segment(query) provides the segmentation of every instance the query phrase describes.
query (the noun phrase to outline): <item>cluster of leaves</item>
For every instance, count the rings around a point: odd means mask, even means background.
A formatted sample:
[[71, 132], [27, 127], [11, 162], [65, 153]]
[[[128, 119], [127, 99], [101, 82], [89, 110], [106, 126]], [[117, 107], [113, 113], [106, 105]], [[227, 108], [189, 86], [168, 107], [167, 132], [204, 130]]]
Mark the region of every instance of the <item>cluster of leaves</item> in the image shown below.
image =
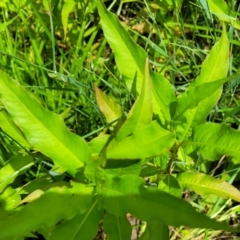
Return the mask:
[[[53, 112], [56, 107], [54, 101], [41, 103], [35, 93], [29, 92], [24, 83], [18, 80], [23, 75], [12, 61], [12, 68], [19, 70], [14, 75], [15, 80], [3, 71], [0, 71], [0, 97], [2, 108], [0, 115], [0, 125], [5, 134], [6, 148], [2, 149], [3, 166], [0, 171], [0, 239], [23, 239], [40, 235], [49, 240], [60, 239], [94, 239], [102, 227], [108, 239], [131, 239], [132, 227], [127, 218], [129, 214], [145, 223], [138, 239], [169, 239], [169, 226], [222, 230], [232, 232], [239, 232], [238, 228], [232, 227], [213, 218], [222, 206], [221, 204], [206, 215], [198, 211], [181, 197], [185, 189], [193, 190], [198, 196], [214, 195], [220, 197], [240, 201], [240, 192], [228, 182], [212, 176], [201, 169], [208, 166], [205, 162], [212, 162], [227, 157], [235, 163], [239, 163], [239, 147], [240, 133], [228, 125], [206, 122], [207, 117], [220, 98], [224, 83], [239, 81], [240, 75], [236, 74], [228, 77], [230, 46], [224, 23], [221, 37], [213, 47], [202, 65], [200, 75], [180, 94], [175, 94], [175, 89], [163, 75], [151, 69], [147, 52], [133, 41], [125, 26], [121, 23], [116, 15], [107, 10], [101, 0], [95, 2], [83, 1], [86, 5], [80, 3], [80, 10], [89, 3], [89, 9], [97, 7], [105, 37], [114, 53], [116, 64], [127, 89], [136, 99], [127, 114], [125, 108], [116, 102], [115, 98], [101, 90], [97, 80], [94, 87], [97, 104], [107, 123], [100, 134], [88, 141], [68, 129], [60, 115]], [[68, 37], [69, 15], [76, 5], [76, 1], [65, 1], [62, 7], [61, 19], [63, 39]], [[56, 59], [53, 57], [53, 70], [48, 72], [49, 76], [75, 86], [78, 90], [82, 87], [77, 80], [56, 71]], [[163, 1], [168, 7], [157, 17], [167, 16], [167, 12], [175, 7], [180, 8], [182, 3], [178, 1], [171, 5], [169, 1]], [[222, 7], [218, 9], [214, 1], [209, 1], [210, 12], [226, 14], [226, 8]], [[83, 63], [87, 55], [79, 61], [73, 59], [72, 72], [78, 67], [83, 70]], [[92, 95], [91, 90], [82, 90], [79, 95], [83, 94], [85, 98], [80, 100], [83, 107], [88, 95]], [[89, 50], [98, 31], [91, 36], [86, 52]], [[44, 0], [45, 7], [52, 20], [50, 4]], [[52, 93], [51, 85], [46, 81], [47, 96]], [[44, 24], [44, 29], [49, 33], [53, 43], [52, 33]], [[221, 16], [222, 21], [232, 23], [232, 20]], [[162, 50], [155, 44], [154, 48], [163, 54]], [[73, 110], [71, 105], [66, 114]], [[96, 104], [90, 99], [91, 106]], [[6, 27], [13, 22], [6, 22]], [[76, 59], [79, 52], [74, 52]], [[33, 9], [37, 10], [30, 0]], [[155, 9], [159, 6], [156, 0]], [[11, 156], [6, 161], [5, 156]], [[57, 12], [57, 3], [54, 8]], [[199, 160], [202, 164], [199, 169]], [[24, 15], [19, 15], [23, 19]]]

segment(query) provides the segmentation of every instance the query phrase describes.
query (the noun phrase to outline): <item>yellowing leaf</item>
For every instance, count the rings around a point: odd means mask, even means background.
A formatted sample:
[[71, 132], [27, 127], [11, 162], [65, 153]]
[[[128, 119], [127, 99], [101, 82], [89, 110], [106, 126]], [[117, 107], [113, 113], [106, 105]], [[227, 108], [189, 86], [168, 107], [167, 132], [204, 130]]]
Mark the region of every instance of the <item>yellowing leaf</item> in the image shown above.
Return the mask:
[[96, 95], [96, 98], [99, 108], [106, 118], [108, 123], [112, 122], [117, 119], [121, 117], [122, 113], [122, 110], [120, 105], [119, 105], [115, 102], [106, 94], [102, 91], [95, 85], [94, 86], [95, 91]]

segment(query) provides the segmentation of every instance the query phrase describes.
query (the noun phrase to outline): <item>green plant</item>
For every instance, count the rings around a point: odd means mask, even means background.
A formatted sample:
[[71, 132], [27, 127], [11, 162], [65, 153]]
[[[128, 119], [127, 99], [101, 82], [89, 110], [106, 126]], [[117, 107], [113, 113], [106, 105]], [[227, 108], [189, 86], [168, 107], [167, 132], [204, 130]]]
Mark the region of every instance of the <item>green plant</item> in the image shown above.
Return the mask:
[[[114, 51], [116, 63], [128, 89], [134, 96], [138, 96], [129, 113], [125, 116], [123, 109], [114, 100], [95, 85], [96, 100], [109, 125], [100, 135], [87, 142], [82, 138], [67, 129], [61, 117], [43, 107], [35, 96], [2, 71], [0, 73], [0, 98], [3, 108], [0, 116], [2, 129], [18, 143], [8, 146], [14, 156], [0, 169], [0, 239], [23, 239], [38, 233], [46, 239], [93, 239], [97, 234], [100, 222], [109, 239], [130, 239], [132, 229], [126, 215], [130, 214], [146, 223], [145, 229], [139, 239], [169, 239], [169, 226], [184, 226], [237, 232], [238, 230], [211, 218], [215, 212], [210, 212], [207, 217], [181, 198], [183, 188], [191, 189], [200, 195], [211, 194], [240, 201], [240, 192], [230, 184], [221, 179], [217, 179], [198, 169], [197, 161], [215, 161], [225, 154], [239, 162], [239, 145], [240, 133], [226, 125], [206, 122], [206, 118], [221, 96], [223, 84], [240, 78], [239, 74], [227, 77], [229, 62], [229, 44], [225, 28], [223, 27], [222, 36], [212, 49], [202, 66], [201, 73], [185, 92], [177, 96], [168, 80], [162, 75], [149, 69], [147, 53], [139, 46], [134, 43], [126, 30], [115, 15], [106, 10], [101, 1], [96, 0], [105, 37]], [[21, 175], [31, 171], [33, 167], [41, 169], [34, 175], [29, 174], [27, 184], [21, 181]]]

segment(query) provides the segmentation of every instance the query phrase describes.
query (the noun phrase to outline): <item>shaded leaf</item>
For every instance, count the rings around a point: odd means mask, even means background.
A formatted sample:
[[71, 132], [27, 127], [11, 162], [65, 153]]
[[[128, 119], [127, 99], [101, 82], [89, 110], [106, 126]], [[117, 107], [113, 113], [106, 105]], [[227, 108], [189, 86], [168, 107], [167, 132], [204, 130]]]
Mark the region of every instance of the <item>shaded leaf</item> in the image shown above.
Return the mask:
[[36, 230], [40, 227], [47, 226], [51, 226], [55, 224], [59, 221], [63, 219], [72, 219], [75, 215], [84, 213], [89, 207], [91, 203], [92, 199], [92, 194], [93, 188], [84, 186], [84, 184], [72, 182], [71, 185], [63, 182], [61, 182], [50, 185], [46, 191], [37, 198], [26, 205], [21, 207], [18, 212], [4, 220], [5, 221], [0, 222], [0, 238], [12, 237], [20, 235], [23, 235], [28, 232]]
[[32, 166], [34, 162], [32, 157], [28, 155], [26, 155], [18, 154], [10, 159], [0, 170], [0, 194], [5, 187], [13, 182], [18, 175], [24, 174], [27, 169]]
[[197, 228], [207, 228], [227, 230], [230, 231], [230, 228], [221, 223], [217, 222], [194, 210], [194, 208], [188, 203], [183, 200], [155, 188], [148, 187], [144, 187], [144, 180], [136, 175], [126, 175], [119, 177], [117, 177], [106, 175], [102, 171], [98, 173], [97, 191], [103, 197], [102, 202], [104, 208], [111, 213], [118, 216], [125, 216], [128, 212], [138, 219], [140, 219], [148, 222], [156, 220], [166, 225], [179, 226], [185, 226]]
[[9, 213], [9, 212], [14, 211], [17, 205], [21, 200], [21, 198], [19, 194], [16, 190], [9, 186], [8, 185], [0, 194], [0, 204], [3, 209]]
[[140, 237], [139, 240], [153, 240], [158, 239], [165, 240], [169, 240], [169, 230], [168, 226], [165, 225], [160, 222], [155, 220], [156, 221], [152, 221], [148, 222], [146, 228], [144, 232]]
[[132, 227], [128, 220], [127, 220], [126, 216], [122, 217], [117, 216], [113, 215], [108, 212], [107, 212], [106, 216], [105, 216], [103, 224], [104, 230], [107, 235], [107, 239], [110, 240], [120, 240], [131, 239]]
[[43, 108], [35, 97], [24, 89], [18, 82], [14, 81], [2, 71], [0, 73], [0, 99], [7, 110], [12, 117], [15, 123], [22, 131], [28, 142], [35, 148], [51, 158], [58, 165], [66, 169], [70, 174], [75, 175], [82, 167], [83, 169], [84, 162], [88, 161], [90, 156], [88, 147], [84, 140], [78, 136], [68, 131], [61, 117]]
[[192, 190], [201, 195], [210, 194], [214, 194], [220, 197], [227, 198], [231, 198], [239, 202], [240, 200], [240, 192], [234, 187], [230, 184], [220, 179], [217, 179], [208, 175], [202, 173], [192, 172], [179, 173], [177, 179], [179, 183], [183, 188], [187, 188]]
[[99, 222], [102, 216], [102, 214], [98, 209], [98, 208], [97, 204], [98, 200], [95, 200], [91, 205], [85, 212], [85, 213], [80, 215], [76, 215], [75, 217], [69, 220], [66, 220], [56, 227], [50, 235], [49, 240], [80, 240], [78, 239], [90, 240], [94, 239], [97, 234], [99, 227]]
[[162, 176], [161, 179], [160, 184], [159, 182], [158, 188], [159, 190], [164, 191], [177, 197], [181, 198], [182, 194], [182, 191], [179, 184], [177, 179], [171, 175], [169, 173], [168, 175]]
[[29, 143], [26, 140], [20, 130], [14, 123], [11, 117], [6, 111], [2, 110], [1, 112], [0, 110], [0, 126], [3, 130], [6, 133], [10, 136], [20, 144], [24, 147], [29, 149], [31, 147]]

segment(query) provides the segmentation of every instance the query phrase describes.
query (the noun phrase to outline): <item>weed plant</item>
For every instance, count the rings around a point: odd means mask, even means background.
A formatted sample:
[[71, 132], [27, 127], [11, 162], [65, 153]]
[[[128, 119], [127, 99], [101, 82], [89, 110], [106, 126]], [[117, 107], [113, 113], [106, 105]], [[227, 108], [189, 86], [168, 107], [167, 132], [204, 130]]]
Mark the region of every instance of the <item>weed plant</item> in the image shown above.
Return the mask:
[[[239, 36], [238, 1], [200, 0], [191, 2], [179, 0], [110, 1], [91, 0], [73, 1], [60, 1], [54, 0], [32, 1], [2, 0], [0, 4], [0, 99], [1, 103], [0, 126], [0, 239], [28, 239], [35, 237], [42, 239], [131, 239], [184, 239], [238, 239], [240, 193], [239, 189], [239, 112]], [[201, 115], [189, 124], [195, 110]], [[194, 147], [188, 142], [195, 142]]]

